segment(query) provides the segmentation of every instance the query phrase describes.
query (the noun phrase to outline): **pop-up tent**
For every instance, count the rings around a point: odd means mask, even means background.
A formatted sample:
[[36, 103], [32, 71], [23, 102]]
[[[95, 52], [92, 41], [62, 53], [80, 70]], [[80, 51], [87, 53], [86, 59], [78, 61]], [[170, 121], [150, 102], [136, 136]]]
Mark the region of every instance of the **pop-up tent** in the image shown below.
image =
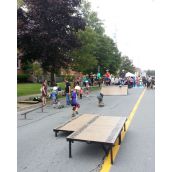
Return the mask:
[[125, 77], [135, 77], [135, 75], [129, 72], [128, 71], [125, 75]]

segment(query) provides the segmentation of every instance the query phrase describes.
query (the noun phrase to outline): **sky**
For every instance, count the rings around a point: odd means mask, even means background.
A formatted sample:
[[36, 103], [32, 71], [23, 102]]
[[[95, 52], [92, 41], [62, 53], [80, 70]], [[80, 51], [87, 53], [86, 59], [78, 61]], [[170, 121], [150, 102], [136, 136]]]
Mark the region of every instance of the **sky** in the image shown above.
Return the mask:
[[159, 38], [160, 33], [162, 39], [162, 32], [166, 32], [162, 24], [168, 24], [163, 22], [167, 15], [169, 18], [169, 14], [167, 12], [171, 11], [168, 5], [165, 0], [161, 2], [157, 0], [88, 0], [91, 2], [92, 10], [98, 12], [98, 18], [102, 20], [104, 24], [106, 34], [112, 38], [117, 44], [119, 51], [122, 52], [122, 55], [126, 55], [132, 60], [134, 65], [144, 70], [150, 69], [154, 69], [157, 67], [156, 60], [160, 55], [159, 50], [161, 42]]

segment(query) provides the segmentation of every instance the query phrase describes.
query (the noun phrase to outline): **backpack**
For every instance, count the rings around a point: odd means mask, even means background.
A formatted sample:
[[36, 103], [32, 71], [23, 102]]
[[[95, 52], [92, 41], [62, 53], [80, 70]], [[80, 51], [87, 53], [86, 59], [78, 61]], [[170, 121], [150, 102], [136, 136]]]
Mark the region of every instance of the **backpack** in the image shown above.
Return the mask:
[[61, 87], [58, 87], [58, 91], [61, 91]]

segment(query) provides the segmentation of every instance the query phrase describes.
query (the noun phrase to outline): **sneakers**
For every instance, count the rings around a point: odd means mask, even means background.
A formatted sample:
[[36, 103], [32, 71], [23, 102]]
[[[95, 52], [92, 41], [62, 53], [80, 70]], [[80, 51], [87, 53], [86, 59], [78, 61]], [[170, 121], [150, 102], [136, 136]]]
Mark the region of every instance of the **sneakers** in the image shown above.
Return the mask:
[[74, 111], [72, 114], [72, 118], [73, 117], [77, 116], [75, 115], [78, 114], [78, 111]]
[[76, 116], [73, 112], [72, 115], [72, 117], [75, 117]]

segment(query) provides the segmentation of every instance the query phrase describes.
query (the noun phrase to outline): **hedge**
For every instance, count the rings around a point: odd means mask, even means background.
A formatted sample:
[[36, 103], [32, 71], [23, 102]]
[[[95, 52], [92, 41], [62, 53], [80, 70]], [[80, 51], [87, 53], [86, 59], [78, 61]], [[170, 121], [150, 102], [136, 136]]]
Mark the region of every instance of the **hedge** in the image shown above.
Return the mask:
[[18, 74], [17, 77], [17, 82], [20, 83], [24, 83], [28, 82], [28, 80], [30, 76], [29, 74]]

